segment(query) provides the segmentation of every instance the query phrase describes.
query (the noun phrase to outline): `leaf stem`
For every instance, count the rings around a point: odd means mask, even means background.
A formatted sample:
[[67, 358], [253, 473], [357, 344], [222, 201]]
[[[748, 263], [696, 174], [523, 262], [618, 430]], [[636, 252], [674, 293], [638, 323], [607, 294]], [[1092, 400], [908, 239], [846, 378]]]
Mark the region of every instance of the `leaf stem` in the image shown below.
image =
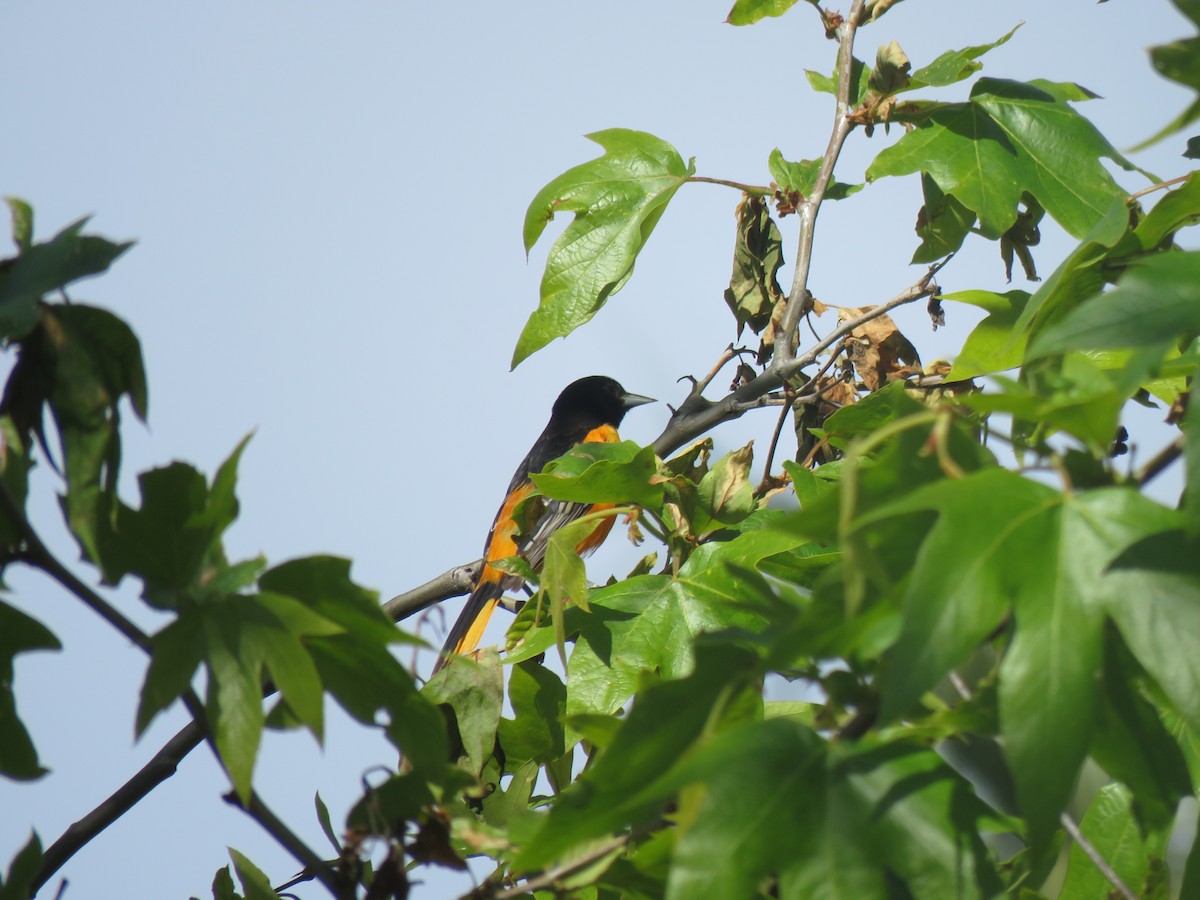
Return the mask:
[[1181, 183], [1189, 179], [1192, 173], [1177, 177], [1149, 186], [1131, 194], [1126, 199], [1126, 203], [1131, 202], [1151, 193], [1168, 188]]
[[712, 184], [730, 187], [751, 195], [760, 196], [773, 196], [776, 192], [773, 188], [746, 184], [724, 179], [694, 175], [687, 178], [688, 182]]

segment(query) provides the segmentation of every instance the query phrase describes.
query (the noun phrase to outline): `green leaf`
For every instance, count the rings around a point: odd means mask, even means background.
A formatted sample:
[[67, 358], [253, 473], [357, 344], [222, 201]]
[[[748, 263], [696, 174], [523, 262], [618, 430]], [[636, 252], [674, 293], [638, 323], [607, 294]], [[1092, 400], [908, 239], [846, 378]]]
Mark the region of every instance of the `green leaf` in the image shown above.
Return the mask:
[[[1000, 892], [1000, 884], [979, 833], [979, 821], [989, 818], [990, 812], [979, 800], [972, 785], [954, 771], [933, 750], [898, 743], [873, 746], [867, 741], [861, 746], [832, 744], [833, 752], [843, 757], [839, 764], [831, 762], [834, 793], [826, 807], [847, 812], [853, 823], [846, 836], [866, 835], [866, 844], [875, 850], [874, 863], [887, 874], [902, 879], [910, 897], [993, 897]], [[889, 890], [887, 897], [898, 896]]]
[[37, 833], [33, 832], [25, 845], [12, 860], [4, 877], [0, 879], [0, 900], [27, 900], [31, 897], [33, 880], [37, 875], [42, 863], [42, 846]]
[[[1095, 722], [1103, 615], [1113, 616], [1120, 628], [1131, 606], [1130, 592], [1142, 593], [1139, 581], [1105, 573], [1109, 563], [1123, 550], [1142, 536], [1169, 528], [1175, 515], [1128, 488], [1111, 488], [1063, 496], [1062, 506], [1029, 531], [1028, 556], [1019, 571], [1025, 578], [1015, 611], [1016, 630], [1001, 667], [999, 692], [1001, 728], [1020, 803], [1034, 847], [1046, 847], [1067, 802]], [[1126, 640], [1144, 666], [1141, 654], [1121, 628]]]
[[1182, 500], [1182, 507], [1188, 518], [1188, 530], [1193, 535], [1200, 534], [1200, 379], [1195, 379], [1188, 397], [1188, 407], [1181, 426], [1183, 433], [1186, 474]]
[[1133, 233], [1141, 250], [1146, 251], [1168, 249], [1173, 238], [1181, 228], [1194, 225], [1200, 220], [1200, 173], [1190, 173], [1183, 183], [1174, 189], [1163, 193], [1158, 203], [1136, 224]]
[[10, 376], [3, 404], [24, 438], [33, 431], [46, 450], [42, 424], [42, 404], [48, 405], [60, 434], [67, 489], [62, 504], [67, 520], [86, 557], [100, 566], [102, 545], [110, 532], [121, 449], [119, 431], [121, 396], [128, 396], [136, 414], [145, 419], [147, 396], [140, 344], [125, 322], [103, 310], [76, 304], [43, 307], [39, 326], [22, 341], [18, 360]]
[[[870, 88], [869, 83], [872, 70], [859, 59], [853, 57], [851, 65], [851, 79], [852, 83], [849, 100], [851, 107], [856, 106], [863, 100]], [[837, 70], [831, 77], [806, 68], [805, 76], [814, 91], [837, 95]]]
[[1030, 299], [1016, 324], [1016, 330], [1031, 336], [1101, 290], [1109, 276], [1104, 267], [1112, 251], [1127, 237], [1130, 227], [1130, 214], [1124, 200], [1114, 201], [1106, 213], [1079, 245], [1043, 284]]
[[959, 250], [976, 220], [976, 215], [953, 196], [945, 194], [928, 174], [922, 171], [921, 180], [924, 202], [919, 212], [915, 229], [922, 242], [914, 253], [911, 262], [915, 264], [933, 262]]
[[410, 772], [391, 778], [379, 786], [369, 787], [364, 797], [353, 806], [347, 816], [347, 828], [375, 835], [393, 835], [403, 833], [407, 823], [417, 818], [423, 809], [435, 800], [425, 781]]
[[444, 719], [437, 706], [417, 692], [412, 676], [382, 642], [365, 641], [350, 634], [327, 637], [315, 637], [306, 641], [326, 689], [352, 717], [369, 726], [376, 726], [379, 709], [386, 711], [389, 721], [387, 727], [388, 736], [402, 751], [408, 763], [424, 777], [440, 779], [444, 772], [449, 753]]
[[1127, 576], [1131, 594], [1110, 605], [1110, 613], [1129, 649], [1162, 690], [1192, 730], [1200, 732], [1200, 573], [1197, 569], [1194, 544], [1190, 545], [1181, 530], [1134, 544], [1113, 562], [1113, 570]]
[[10, 210], [12, 237], [17, 249], [22, 252], [29, 250], [33, 242], [33, 224], [34, 216], [32, 208], [27, 202], [15, 197], [6, 197], [5, 201]]
[[[809, 196], [813, 191], [823, 159], [807, 160], [791, 162], [784, 159], [780, 150], [776, 148], [769, 154], [768, 165], [770, 173], [777, 186], [778, 190], [786, 196], [794, 192], [804, 197]], [[843, 199], [863, 189], [863, 184], [848, 184], [831, 179], [823, 199], [836, 200]]]
[[0, 600], [0, 774], [18, 780], [29, 780], [41, 777], [46, 771], [39, 762], [35, 746], [18, 715], [14, 690], [14, 659], [17, 654], [39, 650], [60, 650], [61, 645], [57, 638], [41, 623]]
[[257, 581], [264, 591], [294, 598], [322, 617], [341, 626], [361, 639], [387, 643], [400, 642], [417, 643], [416, 639], [398, 629], [380, 609], [378, 593], [356, 584], [350, 577], [351, 561], [345, 558], [318, 555], [300, 558], [282, 563], [263, 573]]
[[945, 52], [931, 63], [912, 72], [909, 81], [908, 89], [913, 90], [925, 87], [942, 87], [959, 82], [971, 76], [983, 66], [975, 60], [991, 50], [1006, 43], [1021, 25], [1018, 25], [994, 42]]
[[198, 580], [202, 565], [219, 534], [201, 518], [208, 501], [208, 489], [203, 475], [188, 464], [178, 462], [142, 473], [138, 477], [141, 505], [136, 509], [120, 504], [115, 529], [116, 545], [108, 555], [113, 573], [132, 572], [144, 581], [146, 599], [159, 608], [172, 608], [178, 605], [181, 595]]
[[995, 380], [1000, 390], [996, 392], [959, 395], [958, 402], [981, 413], [1007, 412], [1020, 419], [1037, 424], [1042, 434], [1050, 435], [1061, 430], [1079, 439], [1095, 452], [1108, 452], [1118, 424], [1120, 413], [1133, 390], [1121, 382], [1122, 372], [1107, 372], [1086, 356], [1073, 354], [1064, 360], [1060, 370], [1046, 373], [1044, 383], [1035, 386], [1024, 382], [1018, 383], [998, 376]]
[[601, 836], [653, 813], [656, 796], [641, 793], [673, 766], [703, 734], [719, 696], [726, 695], [755, 672], [755, 659], [747, 651], [727, 645], [697, 649], [702, 659], [688, 679], [658, 683], [642, 692], [611, 744], [560, 797], [518, 854], [514, 864], [519, 871], [542, 867], [581, 842]]
[[[1165, 77], [1195, 91], [1200, 93], [1200, 38], [1193, 37], [1150, 48], [1151, 61], [1156, 70]], [[1200, 118], [1200, 98], [1196, 98], [1178, 115], [1159, 131], [1132, 149], [1140, 150], [1184, 129]], [[1178, 1], [1175, 5], [1183, 11], [1188, 4]]]
[[271, 678], [291, 710], [302, 723], [307, 726], [319, 742], [323, 740], [323, 686], [316, 667], [304, 644], [297, 635], [290, 634], [284, 627], [264, 627], [257, 630], [264, 661]]
[[560, 656], [566, 665], [563, 612], [567, 605], [571, 604], [585, 612], [589, 611], [586, 570], [577, 548], [600, 524], [594, 520], [573, 523], [560, 527], [548, 539], [542, 573], [542, 588], [549, 601], [551, 619]]
[[662, 504], [663, 490], [661, 484], [650, 482], [658, 472], [653, 447], [642, 447], [630, 441], [614, 443], [592, 442], [579, 444], [566, 454], [548, 464], [542, 473], [530, 476], [539, 490], [546, 498], [575, 502], [600, 503], [635, 503], [654, 508]]
[[[795, 4], [798, 0], [736, 0], [727, 17], [726, 23], [736, 26], [741, 26], [753, 24], [766, 17], [777, 17], [782, 15]], [[817, 7], [817, 0], [805, 0], [811, 4]]]
[[1178, 523], [1177, 515], [1125, 487], [1062, 494], [997, 468], [926, 486], [865, 516], [860, 522], [933, 508], [941, 514], [920, 547], [906, 591], [902, 630], [881, 676], [883, 722], [907, 714], [917, 699], [948, 671], [963, 662], [1010, 610], [1016, 625], [1000, 669], [999, 694], [1000, 725], [1020, 804], [1035, 848], [1046, 849], [1088, 748], [1096, 721], [1104, 617], [1126, 607], [1132, 581], [1106, 571], [1109, 563], [1135, 541]]
[[[959, 480], [946, 480], [919, 488], [903, 499], [873, 512], [872, 518], [928, 509], [938, 510], [939, 517], [921, 545], [905, 595], [903, 624], [899, 640], [889, 653], [882, 683], [881, 721], [889, 722], [903, 715], [948, 672], [965, 662], [978, 645], [994, 630], [1019, 595], [1022, 583], [1047, 560], [1029, 557], [1030, 551], [1048, 550], [1037, 543], [1045, 537], [1036, 521], [1054, 510], [1060, 499], [1056, 492], [1003, 469], [989, 469]], [[982, 507], [990, 510], [986, 517], [977, 514]]]
[[943, 192], [954, 197], [978, 216], [980, 230], [987, 238], [998, 239], [1014, 224], [1022, 194], [1028, 192], [1071, 234], [1081, 239], [1104, 215], [1114, 201], [1125, 196], [1101, 163], [1102, 157], [1129, 165], [1084, 117], [1043, 90], [1020, 82], [982, 78], [973, 86], [969, 102], [933, 105], [915, 121], [918, 127], [881, 152], [867, 170], [868, 182], [884, 176], [928, 172]]
[[214, 603], [204, 620], [205, 659], [208, 672], [207, 707], [216, 745], [236, 793], [243, 802], [247, 802], [251, 791], [252, 776], [264, 722], [262, 703], [262, 651], [242, 624], [236, 600], [219, 605]]
[[500, 740], [507, 758], [511, 761], [531, 760], [542, 764], [549, 763], [562, 757], [566, 751], [563, 723], [566, 699], [566, 688], [557, 675], [536, 662], [528, 661], [512, 666], [508, 689], [509, 699], [515, 715], [515, 719], [501, 719], [499, 727]]
[[[84, 218], [65, 228], [49, 241], [29, 245], [18, 257], [0, 262], [0, 336], [7, 340], [25, 338], [38, 323], [40, 315], [38, 304], [43, 296], [82, 278], [104, 272], [112, 262], [132, 246], [132, 242], [115, 244], [102, 238], [81, 234], [89, 219]], [[19, 201], [9, 201], [14, 220], [14, 237], [19, 244], [31, 237], [32, 211]]]
[[756, 897], [758, 884], [767, 876], [795, 866], [797, 855], [805, 855], [798, 842], [780, 839], [780, 835], [820, 835], [829, 812], [822, 792], [825, 743], [807, 728], [786, 720], [778, 719], [736, 727], [718, 735], [688, 758], [675, 778], [681, 781], [702, 779], [704, 791], [693, 821], [683, 823], [670, 871], [666, 900], [708, 896], [732, 899]]
[[1015, 332], [1014, 328], [1031, 296], [1025, 291], [1011, 291], [1001, 295], [986, 291], [965, 291], [941, 296], [943, 300], [966, 303], [986, 310], [989, 315], [974, 328], [963, 345], [947, 378], [951, 381], [964, 380], [1016, 368], [1022, 361], [1025, 344], [1023, 337]]
[[318, 821], [323, 833], [330, 843], [335, 854], [340, 857], [343, 853], [343, 847], [332, 827], [331, 818], [327, 807], [317, 791], [314, 795], [314, 803]]
[[[567, 610], [565, 633], [579, 632], [568, 666], [567, 713], [614, 713], [636, 690], [647, 671], [668, 678], [682, 678], [692, 672], [695, 660], [693, 640], [699, 634], [736, 627], [756, 634], [766, 625], [763, 613], [748, 603], [748, 594], [755, 582], [764, 583], [755, 571], [763, 561], [806, 542], [800, 535], [771, 530], [748, 533], [728, 542], [705, 544], [690, 556], [675, 579], [656, 575], [635, 577], [590, 593], [590, 614]], [[537, 629], [513, 659], [527, 658], [550, 645], [549, 629]]]
[[525, 217], [524, 242], [527, 253], [533, 247], [549, 222], [558, 212], [570, 212], [576, 215], [550, 249], [542, 282], [538, 309], [531, 315], [519, 337], [512, 361], [513, 367], [557, 337], [563, 337], [588, 321], [630, 277], [636, 259], [676, 190], [694, 173], [694, 166], [685, 163], [673, 146], [650, 134], [622, 129], [611, 129], [587, 135], [606, 150], [603, 157], [570, 169], [544, 187], [532, 201]]
[[246, 857], [235, 849], [229, 847], [229, 853], [239, 880], [245, 893], [246, 900], [278, 900], [278, 896], [273, 889], [267, 876]]
[[244, 900], [236, 891], [231, 873], [227, 864], [216, 871], [212, 884], [212, 892], [214, 900]]
[[171, 705], [192, 683], [196, 670], [204, 659], [204, 624], [201, 616], [185, 612], [150, 638], [152, 654], [141, 690], [135, 722], [135, 733], [139, 738], [156, 715]]
[[34, 466], [23, 434], [16, 427], [10, 416], [0, 414], [0, 477], [16, 508], [12, 514], [0, 509], [0, 576], [8, 564], [19, 556], [20, 543], [25, 539], [24, 513], [28, 492], [29, 473]]
[[1191, 782], [1186, 760], [1179, 745], [1164, 724], [1158, 710], [1145, 695], [1150, 692], [1143, 686], [1144, 676], [1141, 670], [1113, 632], [1106, 642], [1100, 713], [1091, 755], [1106, 772], [1134, 792], [1133, 814], [1143, 829], [1167, 833], [1173, 822], [1178, 801], [1191, 793]]
[[1034, 359], [1071, 350], [1108, 349], [1149, 346], [1200, 333], [1200, 252], [1169, 252], [1157, 254], [1134, 261], [1112, 290], [1088, 300], [1039, 333], [1028, 349], [1027, 358]]
[[494, 648], [486, 648], [475, 658], [455, 657], [430, 680], [421, 693], [431, 703], [448, 705], [453, 711], [457, 721], [460, 740], [473, 773], [479, 775], [493, 752], [500, 720], [503, 697], [503, 676], [497, 652]]
[[1181, 888], [1179, 897], [1192, 897], [1200, 887], [1200, 821], [1198, 825], [1196, 830], [1197, 838], [1194, 839], [1185, 863]]
[[[1081, 831], [1097, 852], [1128, 887], [1140, 897], [1167, 896], [1162, 891], [1166, 886], [1166, 870], [1163, 857], [1166, 849], [1166, 831], [1143, 835], [1131, 810], [1132, 796], [1127, 788], [1117, 783], [1101, 788], [1080, 824]], [[1077, 843], [1070, 849], [1068, 873], [1059, 894], [1059, 900], [1090, 900], [1111, 895], [1112, 885]], [[1147, 881], [1156, 875], [1159, 890], [1153, 892]]]

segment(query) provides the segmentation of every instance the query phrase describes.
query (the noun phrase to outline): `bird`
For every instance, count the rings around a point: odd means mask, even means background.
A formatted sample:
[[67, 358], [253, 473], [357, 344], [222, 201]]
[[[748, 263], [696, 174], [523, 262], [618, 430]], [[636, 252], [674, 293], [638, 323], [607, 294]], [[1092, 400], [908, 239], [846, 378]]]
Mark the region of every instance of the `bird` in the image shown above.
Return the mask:
[[[497, 570], [491, 563], [519, 554], [537, 571], [544, 560], [548, 540], [555, 531], [603, 505], [549, 499], [536, 522], [518, 544], [518, 524], [513, 516], [517, 505], [535, 489], [530, 477], [580, 443], [620, 441], [617, 429], [628, 410], [655, 401], [649, 397], [631, 393], [610, 377], [595, 375], [578, 379], [566, 387], [554, 402], [548, 423], [516, 470], [486, 539], [482, 568], [465, 606], [449, 632], [434, 669], [435, 675], [450, 657], [469, 653], [478, 645], [490, 616], [505, 591], [522, 586], [523, 578]], [[604, 518], [576, 550], [581, 554], [589, 553], [602, 543], [613, 526], [613, 518]]]

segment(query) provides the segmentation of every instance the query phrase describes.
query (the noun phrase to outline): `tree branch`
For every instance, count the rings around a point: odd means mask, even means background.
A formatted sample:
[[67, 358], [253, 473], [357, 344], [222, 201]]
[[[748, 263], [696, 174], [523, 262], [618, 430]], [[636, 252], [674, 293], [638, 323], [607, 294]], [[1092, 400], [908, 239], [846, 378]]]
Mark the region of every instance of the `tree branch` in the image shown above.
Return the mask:
[[1184, 438], [1179, 437], [1165, 447], [1142, 467], [1134, 476], [1134, 480], [1140, 487], [1144, 487], [1184, 454]]
[[938, 271], [948, 262], [948, 258], [930, 268], [920, 280], [894, 297], [854, 318], [842, 322], [823, 339], [802, 354], [785, 360], [777, 357], [766, 371], [718, 401], [707, 400], [694, 389], [681, 404], [652, 446], [660, 457], [665, 457], [675, 450], [721, 423], [737, 418], [749, 409], [758, 407], [761, 398], [782, 387], [789, 378], [807, 366], [812, 365], [823, 352], [858, 327], [898, 307], [931, 295], [939, 290], [934, 278]]
[[395, 622], [399, 622], [442, 600], [468, 593], [472, 589], [482, 566], [482, 558], [472, 562], [453, 567], [440, 575], [420, 586], [393, 597], [384, 604], [382, 608], [385, 614]]
[[789, 359], [795, 354], [797, 342], [796, 332], [800, 319], [810, 305], [810, 295], [807, 288], [817, 216], [833, 174], [834, 168], [846, 139], [855, 125], [849, 117], [853, 56], [852, 51], [858, 23], [862, 16], [866, 0], [854, 0], [851, 9], [837, 28], [839, 44], [837, 71], [837, 89], [834, 125], [813, 189], [797, 209], [800, 224], [797, 253], [792, 285], [777, 335], [776, 354], [784, 359]]
[[97, 594], [62, 564], [47, 548], [29, 522], [24, 509], [18, 504], [5, 483], [0, 480], [0, 506], [16, 526], [26, 548], [21, 560], [47, 574], [93, 610], [119, 632], [149, 655], [151, 650], [149, 637], [135, 624]]
[[203, 733], [194, 722], [190, 722], [167, 742], [143, 768], [96, 808], [70, 826], [43, 854], [41, 865], [31, 884], [31, 896], [35, 894], [75, 853], [132, 808], [156, 786], [175, 774], [179, 762], [203, 741]]

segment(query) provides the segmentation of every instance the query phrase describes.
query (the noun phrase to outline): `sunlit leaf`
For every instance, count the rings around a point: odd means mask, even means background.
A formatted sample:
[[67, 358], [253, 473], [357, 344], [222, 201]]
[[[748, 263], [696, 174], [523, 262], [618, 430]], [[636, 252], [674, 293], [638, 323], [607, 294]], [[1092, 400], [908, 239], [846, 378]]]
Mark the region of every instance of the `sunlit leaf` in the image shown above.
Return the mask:
[[[782, 15], [795, 4], [798, 0], [736, 0], [727, 17], [726, 22], [731, 25], [740, 26], [752, 24], [766, 17], [776, 17]], [[816, 7], [819, 0], [805, 0]]]
[[999, 239], [1015, 222], [1022, 193], [1028, 192], [1072, 235], [1082, 238], [1102, 217], [1114, 201], [1125, 195], [1100, 162], [1105, 157], [1126, 165], [1124, 158], [1076, 111], [1039, 88], [1013, 81], [983, 78], [973, 86], [969, 102], [934, 105], [917, 122], [918, 127], [881, 152], [867, 170], [868, 181], [885, 176], [928, 172], [943, 192], [956, 198], [978, 216], [980, 230], [988, 238]]
[[543, 188], [530, 204], [524, 223], [524, 243], [528, 253], [552, 218], [560, 212], [572, 212], [575, 217], [551, 247], [541, 285], [539, 306], [526, 323], [513, 354], [513, 367], [557, 337], [563, 337], [590, 319], [631, 275], [634, 263], [674, 193], [694, 171], [670, 144], [646, 133], [622, 129], [610, 129], [587, 136], [606, 150], [603, 157], [568, 170]]
[[1068, 350], [1137, 347], [1161, 343], [1186, 335], [1200, 334], [1200, 252], [1179, 252], [1155, 254], [1136, 261], [1119, 280], [1115, 288], [1082, 304], [1038, 334], [1028, 349], [1027, 358], [1035, 358]]

